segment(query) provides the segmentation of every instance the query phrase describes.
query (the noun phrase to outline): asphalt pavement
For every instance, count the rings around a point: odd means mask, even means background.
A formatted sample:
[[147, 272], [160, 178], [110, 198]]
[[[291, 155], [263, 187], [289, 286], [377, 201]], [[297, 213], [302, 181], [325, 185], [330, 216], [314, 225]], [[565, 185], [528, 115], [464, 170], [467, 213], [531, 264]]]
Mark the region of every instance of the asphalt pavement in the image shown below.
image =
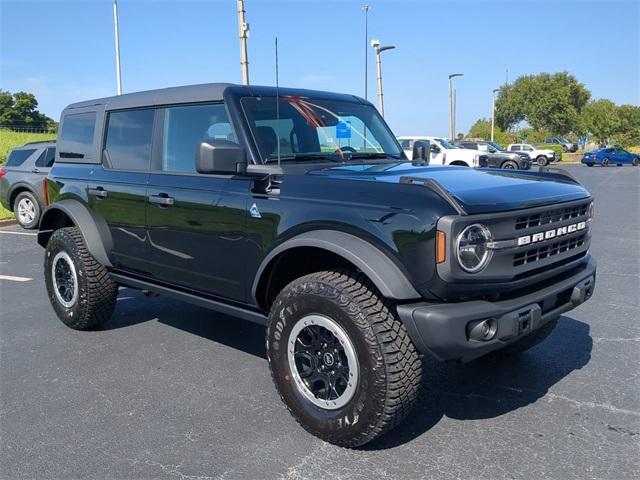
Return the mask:
[[56, 317], [47, 299], [42, 274], [43, 251], [32, 236], [16, 226], [0, 228], [0, 478], [218, 479], [261, 478], [419, 479], [639, 479], [640, 473], [640, 167], [597, 168], [567, 167], [597, 198], [592, 250], [599, 263], [596, 291], [591, 300], [561, 318], [555, 331], [545, 342], [520, 357], [507, 360], [486, 358], [464, 365], [447, 365], [425, 362], [424, 389], [416, 409], [400, 427], [361, 450], [342, 449], [323, 442], [303, 431], [288, 413], [272, 385], [265, 356], [263, 327], [163, 297], [147, 298], [135, 290], [121, 289], [113, 320], [99, 331], [79, 332], [66, 328]]

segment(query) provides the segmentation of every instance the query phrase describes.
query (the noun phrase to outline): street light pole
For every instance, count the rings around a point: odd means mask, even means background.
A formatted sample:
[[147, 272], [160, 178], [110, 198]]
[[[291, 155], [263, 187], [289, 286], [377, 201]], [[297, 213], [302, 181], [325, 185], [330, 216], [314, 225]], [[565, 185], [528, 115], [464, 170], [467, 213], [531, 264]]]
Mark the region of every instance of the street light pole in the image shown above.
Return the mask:
[[384, 107], [383, 94], [382, 81], [381, 60], [380, 56], [382, 52], [393, 49], [396, 47], [391, 45], [385, 46], [380, 46], [380, 40], [374, 39], [371, 43], [371, 47], [375, 48], [376, 54], [377, 87], [379, 108], [380, 113], [384, 118]]
[[117, 86], [117, 94], [122, 95], [121, 71], [120, 58], [119, 31], [118, 18], [118, 11], [117, 0], [114, 0], [113, 8], [114, 20], [115, 49], [116, 74]]
[[368, 94], [368, 13], [371, 8], [368, 4], [362, 5], [362, 9], [365, 13], [365, 38], [364, 47], [365, 45], [364, 54], [364, 97], [366, 101]]
[[237, 0], [237, 14], [238, 18], [239, 40], [240, 43], [241, 69], [243, 84], [248, 86], [249, 82], [249, 68], [248, 64], [247, 41], [249, 34], [249, 25], [245, 20], [245, 15], [244, 0]]
[[491, 130], [491, 140], [493, 143], [494, 139], [495, 117], [495, 107], [496, 93], [501, 89], [497, 88], [492, 90], [492, 109]]
[[463, 76], [463, 73], [448, 74], [449, 103], [449, 139], [453, 141], [453, 137], [454, 135], [453, 131], [454, 127], [454, 117], [453, 98], [452, 83], [452, 79], [459, 76]]

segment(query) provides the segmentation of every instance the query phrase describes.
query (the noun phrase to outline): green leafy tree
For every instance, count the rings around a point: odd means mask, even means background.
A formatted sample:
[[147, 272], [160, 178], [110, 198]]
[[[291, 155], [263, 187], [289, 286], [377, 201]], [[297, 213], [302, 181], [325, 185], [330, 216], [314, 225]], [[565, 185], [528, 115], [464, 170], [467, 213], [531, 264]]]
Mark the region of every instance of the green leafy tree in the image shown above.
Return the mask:
[[553, 73], [555, 74], [544, 73], [519, 77], [513, 84], [502, 86], [496, 100], [496, 123], [503, 130], [508, 130], [524, 120], [536, 131], [546, 131], [564, 135], [580, 129], [580, 112], [590, 98], [590, 92], [573, 76], [566, 72]]
[[[483, 118], [476, 121], [469, 130], [467, 137], [472, 138], [480, 138], [486, 140], [490, 140], [491, 136], [491, 120]], [[516, 136], [510, 132], [505, 132], [497, 126], [494, 127], [494, 139], [496, 143], [505, 146], [516, 141]]]
[[632, 105], [622, 105], [617, 107], [618, 129], [613, 135], [613, 143], [620, 145], [624, 147], [636, 146], [640, 146], [640, 107]]
[[0, 90], [0, 125], [19, 126], [37, 126], [48, 127], [56, 124], [52, 119], [41, 113], [37, 110], [38, 104], [36, 97], [32, 93], [20, 92], [13, 93], [6, 91]]
[[582, 112], [582, 123], [587, 132], [594, 136], [596, 140], [599, 144], [603, 144], [607, 143], [610, 137], [620, 129], [619, 121], [617, 113], [617, 108], [614, 103], [609, 100], [603, 99], [599, 99], [588, 103], [584, 108]]

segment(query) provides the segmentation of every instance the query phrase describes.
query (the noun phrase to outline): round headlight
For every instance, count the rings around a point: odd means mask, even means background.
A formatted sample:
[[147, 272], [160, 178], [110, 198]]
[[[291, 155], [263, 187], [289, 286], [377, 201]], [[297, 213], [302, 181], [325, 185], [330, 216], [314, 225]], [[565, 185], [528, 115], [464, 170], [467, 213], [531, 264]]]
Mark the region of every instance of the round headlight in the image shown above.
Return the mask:
[[490, 231], [484, 225], [478, 224], [468, 225], [458, 236], [456, 243], [456, 253], [458, 262], [462, 269], [470, 273], [475, 273], [485, 268], [489, 261], [492, 253], [486, 244], [492, 240]]

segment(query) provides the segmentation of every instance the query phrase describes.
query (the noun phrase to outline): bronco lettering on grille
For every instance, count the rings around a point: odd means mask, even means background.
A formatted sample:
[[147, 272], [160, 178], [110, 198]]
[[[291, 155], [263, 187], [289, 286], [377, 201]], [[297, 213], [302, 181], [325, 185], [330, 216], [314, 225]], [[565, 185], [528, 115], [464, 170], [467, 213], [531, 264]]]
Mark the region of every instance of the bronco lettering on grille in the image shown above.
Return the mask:
[[587, 221], [583, 221], [577, 223], [529, 235], [522, 236], [517, 238], [517, 246], [521, 246], [539, 242], [566, 235], [583, 230], [587, 227]]

